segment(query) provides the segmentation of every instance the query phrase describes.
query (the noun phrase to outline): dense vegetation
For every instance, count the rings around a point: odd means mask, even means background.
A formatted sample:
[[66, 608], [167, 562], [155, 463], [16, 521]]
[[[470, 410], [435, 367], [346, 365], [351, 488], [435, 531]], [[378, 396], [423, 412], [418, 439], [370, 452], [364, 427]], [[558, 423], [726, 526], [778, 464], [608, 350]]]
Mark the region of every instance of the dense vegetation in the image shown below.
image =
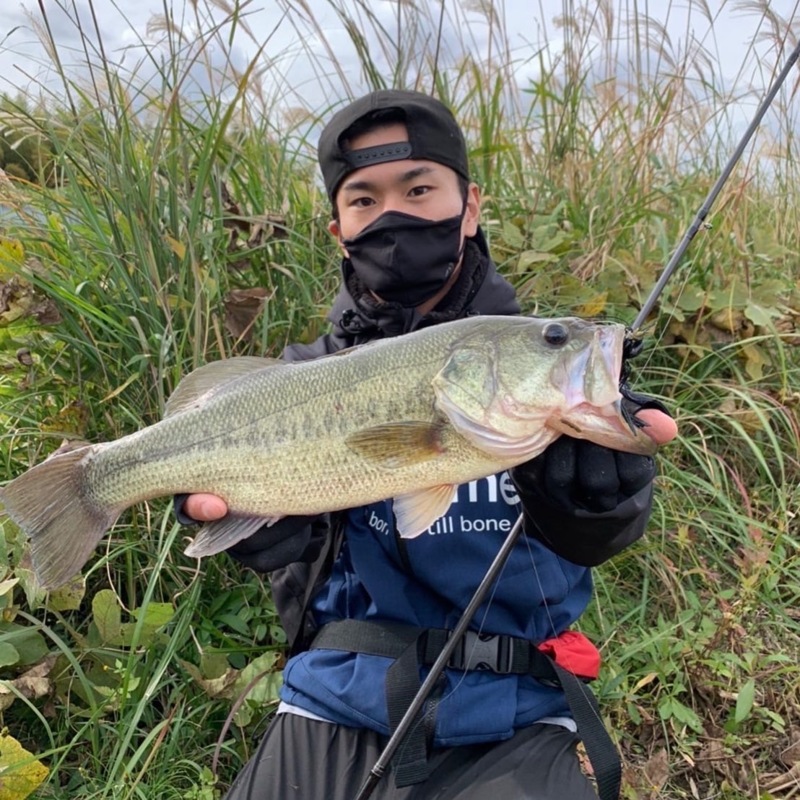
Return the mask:
[[[3, 423], [1, 480], [8, 480], [68, 441], [112, 439], [157, 420], [182, 374], [210, 360], [241, 353], [276, 353], [289, 340], [309, 340], [321, 332], [337, 277], [336, 251], [326, 232], [329, 210], [315, 174], [312, 143], [331, 107], [284, 107], [265, 88], [270, 61], [261, 51], [242, 69], [231, 56], [234, 36], [249, 42], [248, 18], [219, 0], [197, 10], [198, 36], [155, 19], [147, 49], [156, 77], [144, 85], [76, 26], [87, 57], [72, 73], [63, 68], [45, 16], [39, 28], [61, 83], [43, 88], [44, 99], [4, 98], [2, 151], [8, 177], [0, 188], [0, 413]], [[605, 665], [598, 689], [626, 759], [626, 797], [763, 798], [792, 797], [800, 779], [800, 612], [798, 413], [800, 321], [797, 77], [789, 81], [651, 319], [644, 353], [633, 365], [635, 388], [658, 395], [674, 409], [682, 436], [662, 452], [657, 504], [648, 537], [598, 572], [596, 599], [582, 626], [603, 645]], [[741, 127], [735, 110], [760, 95], [743, 78], [731, 89], [715, 70], [714, 48], [689, 37], [678, 46], [634, 5], [619, 19], [613, 2], [570, 4], [560, 27], [564, 51], [515, 51], [498, 6], [483, 3], [448, 11], [398, 2], [396, 25], [386, 28], [365, 3], [339, 15], [362, 67], [359, 81], [348, 82], [322, 29], [300, 1], [283, 3], [306, 48], [301, 55], [333, 99], [385, 84], [432, 90], [451, 104], [468, 131], [476, 180], [485, 188], [484, 227], [501, 270], [517, 285], [527, 311], [631, 320], [733, 148]], [[0, 543], [0, 795], [5, 797], [214, 799], [228, 784], [263, 729], [280, 681], [282, 635], [264, 581], [222, 557], [197, 562], [182, 555], [184, 536], [166, 501], [136, 507], [118, 524], [80, 578], [48, 596], [35, 584], [22, 535], [4, 518]], [[747, 25], [762, 32], [759, 47], [746, 52], [765, 82], [784, 62], [788, 23], [760, 3], [746, 3]], [[536, 76], [517, 83], [514, 71], [522, 59]], [[490, 47], [474, 47], [477, 32], [488, 32]], [[200, 70], [208, 77], [203, 92], [190, 79]], [[447, 53], [456, 31], [461, 49]]]

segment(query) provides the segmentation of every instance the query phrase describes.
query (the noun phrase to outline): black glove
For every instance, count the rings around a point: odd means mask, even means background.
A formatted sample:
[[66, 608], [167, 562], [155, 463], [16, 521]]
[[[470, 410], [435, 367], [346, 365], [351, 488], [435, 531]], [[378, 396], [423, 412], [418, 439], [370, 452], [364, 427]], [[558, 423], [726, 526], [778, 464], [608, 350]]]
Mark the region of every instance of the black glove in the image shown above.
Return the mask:
[[655, 463], [652, 457], [625, 453], [564, 435], [551, 444], [541, 455], [512, 470], [511, 475], [523, 500], [526, 489], [533, 481], [540, 491], [563, 508], [578, 508], [597, 513], [612, 511], [622, 502], [646, 487], [655, 478]]
[[[646, 487], [655, 478], [656, 470], [653, 457], [626, 453], [563, 435], [552, 444], [539, 456], [511, 470], [511, 476], [525, 505], [525, 491], [536, 489], [566, 510], [576, 508], [595, 513], [608, 512]], [[658, 400], [647, 395], [633, 392], [625, 381], [620, 387], [623, 409], [635, 425], [638, 421], [634, 415], [641, 409], [653, 408], [669, 415], [668, 409]]]
[[[597, 566], [622, 551], [644, 534], [652, 503], [652, 490], [648, 491], [657, 470], [652, 457], [625, 453], [563, 435], [538, 456], [510, 470], [510, 475], [517, 489], [523, 509], [526, 534], [540, 541], [561, 557], [584, 566]], [[626, 385], [623, 392], [623, 406], [636, 425], [635, 413], [642, 408], [654, 408], [669, 413], [659, 401], [644, 395], [633, 394]]]
[[653, 458], [619, 452], [563, 435], [537, 457], [509, 471], [517, 489], [523, 509], [526, 535], [538, 540], [558, 555], [574, 563], [589, 567], [598, 565], [619, 553], [644, 534], [652, 500], [652, 491], [645, 491], [656, 473]]

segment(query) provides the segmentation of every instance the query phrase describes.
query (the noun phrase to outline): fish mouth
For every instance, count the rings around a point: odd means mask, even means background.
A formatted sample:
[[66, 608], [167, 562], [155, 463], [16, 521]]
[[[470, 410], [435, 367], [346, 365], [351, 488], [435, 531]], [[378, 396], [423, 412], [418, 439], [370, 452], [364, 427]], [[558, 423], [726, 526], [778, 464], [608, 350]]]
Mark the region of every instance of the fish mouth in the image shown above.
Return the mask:
[[586, 403], [578, 405], [562, 416], [553, 418], [548, 422], [548, 426], [562, 434], [575, 438], [584, 439], [612, 449], [639, 455], [652, 455], [657, 451], [657, 445], [635, 422], [625, 410], [619, 397], [615, 402], [602, 407]]
[[625, 330], [619, 324], [598, 325], [594, 332], [591, 344], [577, 356], [569, 371], [570, 378], [565, 394], [567, 401], [564, 411], [549, 421], [549, 426], [563, 434], [591, 441], [597, 444], [625, 452], [651, 456], [657, 449], [656, 443], [637, 425], [634, 417], [623, 405], [619, 387], [622, 364]]

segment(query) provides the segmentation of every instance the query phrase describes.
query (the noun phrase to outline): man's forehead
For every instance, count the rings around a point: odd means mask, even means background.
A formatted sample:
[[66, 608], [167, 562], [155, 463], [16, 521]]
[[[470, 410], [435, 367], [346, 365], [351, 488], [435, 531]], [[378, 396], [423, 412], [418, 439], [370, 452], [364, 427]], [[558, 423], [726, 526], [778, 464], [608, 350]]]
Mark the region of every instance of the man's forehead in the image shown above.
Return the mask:
[[340, 188], [341, 192], [372, 190], [387, 186], [407, 184], [416, 180], [421, 177], [435, 177], [454, 172], [447, 167], [431, 161], [412, 159], [385, 162], [364, 167], [353, 172], [346, 177]]

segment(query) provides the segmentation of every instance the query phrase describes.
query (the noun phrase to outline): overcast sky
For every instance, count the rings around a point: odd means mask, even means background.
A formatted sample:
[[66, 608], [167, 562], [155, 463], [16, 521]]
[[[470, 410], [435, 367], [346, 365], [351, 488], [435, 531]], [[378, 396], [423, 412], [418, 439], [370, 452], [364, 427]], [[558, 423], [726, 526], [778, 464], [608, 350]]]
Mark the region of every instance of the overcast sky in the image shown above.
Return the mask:
[[[44, 19], [37, 0], [4, 0], [0, 27], [0, 92], [37, 95], [44, 86], [53, 86], [53, 61], [37, 38], [36, 25], [48, 24], [58, 45], [59, 56], [65, 64], [80, 65], [84, 60], [76, 17], [85, 32], [98, 27], [103, 48], [110, 59], [145, 75], [154, 68], [147, 64], [142, 43], [159, 41], [164, 36], [153, 23], [168, 7], [176, 24], [191, 38], [196, 28], [191, 0], [41, 0], [48, 15]], [[209, 51], [222, 62], [222, 53], [230, 49], [235, 65], [241, 69], [256, 52], [259, 44], [267, 43], [259, 64], [263, 66], [272, 58], [265, 82], [286, 93], [289, 104], [298, 100], [314, 111], [346, 93], [359, 90], [358, 60], [329, 0], [252, 0], [246, 4], [245, 26], [236, 30], [232, 40]], [[757, 6], [752, 2], [709, 0], [704, 3], [715, 17], [712, 29], [699, 8], [700, 0], [653, 0], [636, 4], [665, 27], [672, 53], [684, 51], [691, 36], [704, 45], [712, 55], [716, 77], [737, 85], [769, 80], [769, 75], [760, 77], [758, 63], [749, 48], [771, 29], [768, 20], [753, 10], [743, 11], [741, 6]], [[504, 22], [516, 79], [523, 85], [537, 70], [536, 52], [547, 47], [554, 56], [563, 40], [563, 29], [554, 20], [567, 8], [582, 4], [568, 0], [494, 0], [494, 7]], [[449, 22], [445, 25], [443, 49], [448, 50], [451, 62], [457, 58], [459, 47], [486, 54], [490, 39], [486, 16], [464, 10], [489, 4], [492, 0], [444, 0]], [[800, 34], [800, 0], [763, 0], [770, 12]], [[380, 22], [394, 31], [398, 0], [361, 0]], [[206, 28], [225, 17], [221, 8], [232, 0], [196, 0]], [[419, 6], [430, 9], [429, 20], [437, 19], [440, 0], [413, 0]], [[612, 9], [631, 7], [625, 0], [608, 0]], [[335, 5], [352, 8], [354, 0], [335, 0]], [[758, 46], [766, 53], [771, 44], [763, 41]], [[593, 0], [582, 5], [592, 9], [599, 7]], [[329, 58], [321, 30], [334, 58]], [[598, 46], [591, 57], [599, 57], [603, 49]], [[222, 36], [229, 37], [232, 29], [225, 27]], [[302, 6], [308, 11], [306, 20], [300, 10]], [[413, 1], [399, 0], [404, 7]], [[333, 67], [334, 59], [341, 73]]]

